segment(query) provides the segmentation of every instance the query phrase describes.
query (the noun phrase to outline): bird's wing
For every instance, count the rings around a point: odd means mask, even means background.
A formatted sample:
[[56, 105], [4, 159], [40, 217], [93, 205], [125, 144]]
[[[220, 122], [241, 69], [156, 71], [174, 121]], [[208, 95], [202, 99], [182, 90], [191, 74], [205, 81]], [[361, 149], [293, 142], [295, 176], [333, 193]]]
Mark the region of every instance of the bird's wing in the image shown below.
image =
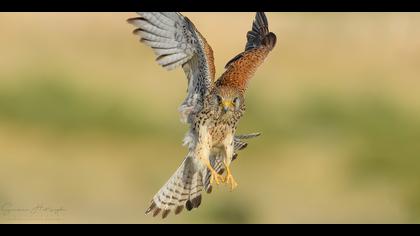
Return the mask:
[[205, 39], [197, 30], [193, 23], [186, 17], [179, 13], [175, 12], [139, 12], [140, 17], [127, 19], [129, 23], [138, 28], [132, 32], [140, 37], [142, 42], [152, 48], [157, 57], [156, 60], [161, 66], [169, 70], [182, 66], [188, 80], [187, 97], [179, 108], [183, 122], [189, 121], [189, 115], [192, 111], [197, 110], [203, 105], [203, 99], [210, 89], [214, 82], [215, 72], [213, 52], [210, 46]]
[[250, 139], [260, 136], [261, 134], [260, 132], [256, 132], [256, 133], [243, 134], [239, 135], [235, 135], [234, 139], [235, 141], [238, 140], [246, 139]]
[[266, 16], [263, 12], [257, 12], [252, 25], [252, 30], [247, 32], [247, 41], [244, 52], [240, 53], [228, 62], [225, 67], [226, 71], [217, 82], [217, 86], [226, 85], [238, 88], [243, 92], [246, 90], [248, 80], [252, 77], [256, 70], [263, 62], [269, 53], [276, 45], [276, 35], [268, 30], [268, 22]]

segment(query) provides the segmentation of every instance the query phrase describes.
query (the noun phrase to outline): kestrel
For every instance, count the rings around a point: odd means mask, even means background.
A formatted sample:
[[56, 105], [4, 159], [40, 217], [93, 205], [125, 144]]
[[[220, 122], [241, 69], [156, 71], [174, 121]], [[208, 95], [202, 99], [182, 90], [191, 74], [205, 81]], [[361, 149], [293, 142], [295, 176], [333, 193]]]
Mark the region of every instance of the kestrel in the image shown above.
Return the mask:
[[188, 18], [179, 13], [171, 12], [139, 12], [140, 17], [131, 18], [127, 21], [137, 27], [133, 33], [140, 36], [140, 41], [152, 48], [157, 57], [157, 63], [168, 70], [174, 69], [182, 66], [188, 80], [187, 97], [179, 108], [182, 121], [190, 126], [189, 130], [184, 139], [184, 145], [188, 145], [188, 153], [179, 168], [158, 192], [153, 197], [150, 207], [146, 211], [146, 215], [152, 212], [155, 217], [161, 212], [164, 219], [173, 210], [177, 215], [185, 208], [190, 211], [194, 208], [198, 208], [201, 203], [201, 193], [203, 189], [209, 194], [212, 190], [212, 185], [226, 183], [233, 189], [237, 186], [230, 169], [230, 164], [237, 156], [236, 152], [246, 147], [247, 143], [242, 139], [257, 137], [259, 133], [244, 135], [235, 135], [238, 122], [243, 115], [245, 110], [244, 96], [248, 82], [276, 44], [276, 35], [269, 31], [267, 19], [263, 12], [257, 12], [252, 25], [252, 30], [247, 33], [247, 42], [244, 51], [233, 58], [225, 66], [226, 71], [216, 81], [213, 52], [206, 40]]

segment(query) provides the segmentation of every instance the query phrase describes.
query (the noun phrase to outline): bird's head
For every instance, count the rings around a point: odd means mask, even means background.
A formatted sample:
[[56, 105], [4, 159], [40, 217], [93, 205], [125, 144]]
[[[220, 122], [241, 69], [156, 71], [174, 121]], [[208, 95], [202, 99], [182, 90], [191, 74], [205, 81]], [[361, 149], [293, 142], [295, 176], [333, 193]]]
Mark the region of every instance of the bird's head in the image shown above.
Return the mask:
[[242, 95], [237, 89], [230, 87], [224, 86], [222, 87], [216, 88], [214, 92], [212, 97], [215, 110], [221, 115], [224, 116], [229, 116], [233, 115], [236, 111], [240, 110], [242, 105], [243, 105], [244, 100]]

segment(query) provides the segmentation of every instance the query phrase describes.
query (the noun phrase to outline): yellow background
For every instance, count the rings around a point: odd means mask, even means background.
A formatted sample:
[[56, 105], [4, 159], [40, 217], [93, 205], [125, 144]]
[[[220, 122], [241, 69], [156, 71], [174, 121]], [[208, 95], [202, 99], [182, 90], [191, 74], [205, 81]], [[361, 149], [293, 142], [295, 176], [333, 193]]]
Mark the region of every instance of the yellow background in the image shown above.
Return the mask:
[[[129, 13], [0, 13], [0, 203], [9, 203], [15, 208], [31, 208], [37, 205], [52, 208], [64, 207], [65, 211], [57, 216], [50, 213], [42, 216], [20, 213], [14, 218], [6, 214], [0, 214], [0, 222], [31, 223], [344, 223], [418, 223], [420, 218], [420, 108], [420, 13], [267, 13], [270, 28], [277, 36], [277, 45], [251, 81], [247, 94], [247, 110], [239, 126], [240, 133], [259, 131], [264, 135], [252, 141], [233, 164], [233, 173], [240, 186], [232, 193], [225, 187], [219, 187], [210, 195], [205, 194], [199, 209], [176, 216], [171, 215], [164, 221], [143, 215], [151, 198], [178, 166], [187, 150], [181, 144], [187, 127], [179, 122], [177, 108], [185, 97], [186, 81], [181, 69], [168, 72], [158, 66], [150, 49], [139, 43], [126, 19], [137, 15]], [[211, 45], [215, 53], [216, 74], [220, 75], [226, 62], [242, 50], [255, 13], [183, 13], [189, 17]]]

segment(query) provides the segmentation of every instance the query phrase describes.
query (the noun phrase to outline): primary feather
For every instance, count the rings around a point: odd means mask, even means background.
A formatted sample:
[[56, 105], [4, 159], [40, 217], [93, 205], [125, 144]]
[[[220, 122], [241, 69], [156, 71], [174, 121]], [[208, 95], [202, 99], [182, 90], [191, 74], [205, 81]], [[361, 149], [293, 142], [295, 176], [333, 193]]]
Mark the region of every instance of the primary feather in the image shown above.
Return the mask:
[[151, 47], [156, 55], [158, 64], [168, 70], [173, 70], [181, 65], [185, 73], [188, 81], [187, 96], [179, 108], [182, 121], [190, 123], [190, 116], [191, 112], [199, 110], [202, 106], [204, 98], [212, 86], [215, 75], [213, 52], [210, 46], [204, 38], [197, 30], [193, 23], [187, 17], [175, 12], [137, 12], [141, 17], [127, 19], [129, 23], [139, 28], [133, 32], [140, 37], [142, 42]]

